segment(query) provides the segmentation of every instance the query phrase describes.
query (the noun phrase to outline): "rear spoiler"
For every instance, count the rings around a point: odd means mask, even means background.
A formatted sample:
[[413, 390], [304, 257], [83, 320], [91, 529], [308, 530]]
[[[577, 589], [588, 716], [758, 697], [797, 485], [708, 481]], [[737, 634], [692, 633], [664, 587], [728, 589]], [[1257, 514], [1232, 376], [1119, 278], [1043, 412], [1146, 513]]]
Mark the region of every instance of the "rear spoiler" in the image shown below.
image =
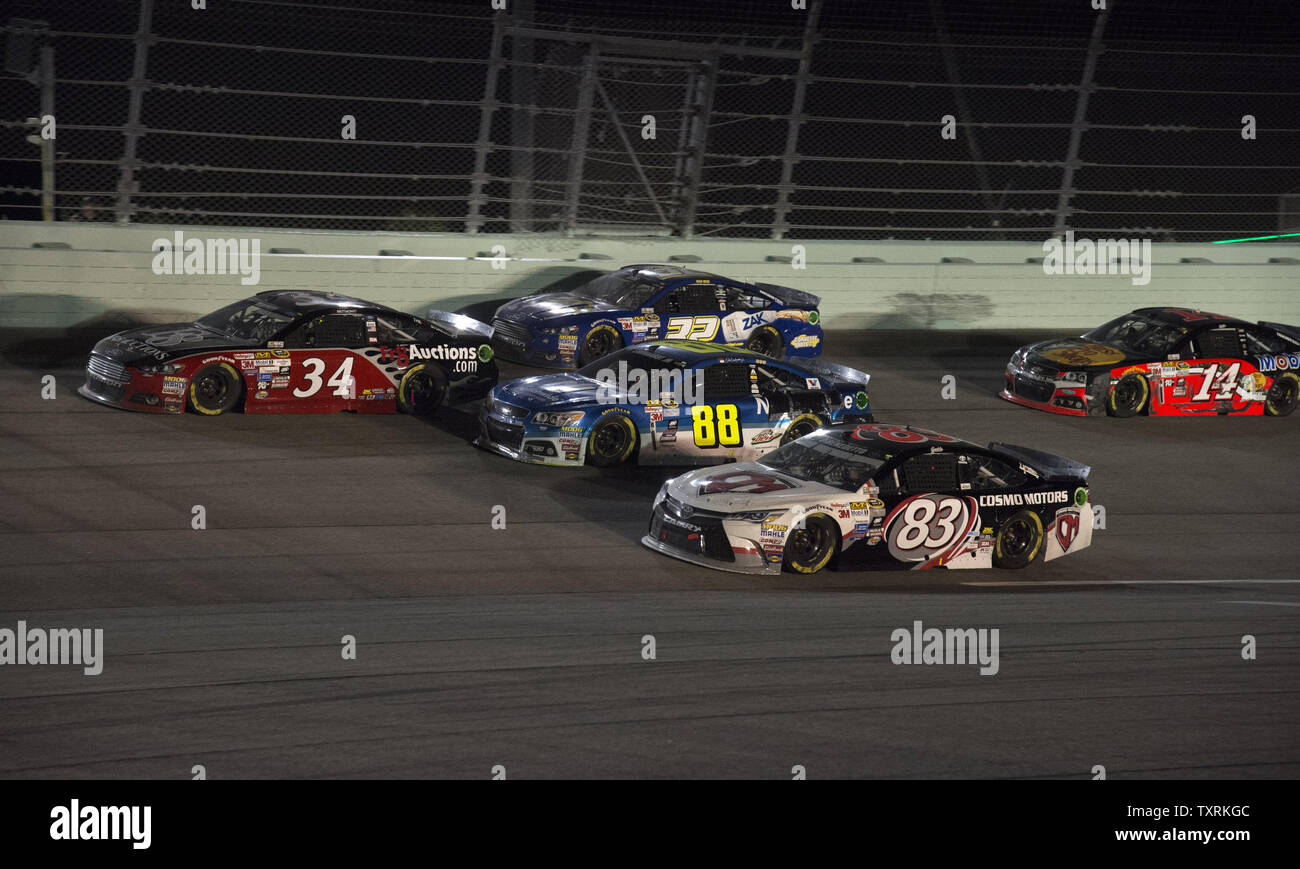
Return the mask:
[[1067, 458], [1024, 447], [997, 442], [990, 442], [989, 449], [1018, 460], [1044, 473], [1046, 479], [1077, 478], [1086, 482], [1090, 473], [1090, 466]]
[[1300, 327], [1273, 322], [1263, 321], [1259, 321], [1259, 325], [1271, 328], [1291, 339], [1300, 342]]
[[755, 283], [755, 288], [767, 295], [774, 297], [783, 304], [793, 307], [815, 309], [820, 305], [820, 298], [806, 292], [782, 286], [763, 283]]
[[814, 375], [837, 383], [859, 385], [865, 390], [870, 380], [870, 375], [856, 369], [830, 362], [820, 358], [800, 358], [792, 361], [793, 365]]
[[494, 327], [463, 314], [444, 311], [436, 309], [430, 309], [426, 314], [425, 319], [452, 332], [452, 334], [468, 333], [477, 335], [487, 339], [491, 339]]

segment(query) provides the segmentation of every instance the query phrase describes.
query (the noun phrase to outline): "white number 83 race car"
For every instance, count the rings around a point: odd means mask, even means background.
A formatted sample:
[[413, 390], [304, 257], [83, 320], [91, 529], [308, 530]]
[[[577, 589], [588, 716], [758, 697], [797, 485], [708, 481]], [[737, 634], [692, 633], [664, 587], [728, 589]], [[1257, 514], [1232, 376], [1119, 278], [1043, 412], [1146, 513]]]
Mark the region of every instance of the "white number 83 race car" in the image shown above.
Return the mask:
[[1051, 560], [1090, 546], [1093, 524], [1087, 484], [1089, 466], [1028, 448], [996, 443], [984, 447], [924, 429], [879, 423], [822, 427], [756, 461], [698, 470], [669, 480], [656, 495], [645, 546], [699, 565], [735, 572], [776, 575], [784, 568], [797, 573], [814, 573], [834, 563], [845, 549], [862, 540], [870, 550], [866, 558], [894, 569], [1025, 567], [1036, 559]]

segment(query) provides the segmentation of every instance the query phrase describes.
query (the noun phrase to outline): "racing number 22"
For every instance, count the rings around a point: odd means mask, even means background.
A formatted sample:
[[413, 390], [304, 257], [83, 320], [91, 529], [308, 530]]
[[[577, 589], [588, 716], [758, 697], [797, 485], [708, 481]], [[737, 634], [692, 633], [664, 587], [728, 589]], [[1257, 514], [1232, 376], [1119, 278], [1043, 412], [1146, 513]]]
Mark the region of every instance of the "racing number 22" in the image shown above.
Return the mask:
[[719, 446], [731, 447], [740, 445], [742, 441], [737, 405], [731, 404], [714, 406], [698, 405], [692, 407], [694, 445], [703, 448], [711, 448]]

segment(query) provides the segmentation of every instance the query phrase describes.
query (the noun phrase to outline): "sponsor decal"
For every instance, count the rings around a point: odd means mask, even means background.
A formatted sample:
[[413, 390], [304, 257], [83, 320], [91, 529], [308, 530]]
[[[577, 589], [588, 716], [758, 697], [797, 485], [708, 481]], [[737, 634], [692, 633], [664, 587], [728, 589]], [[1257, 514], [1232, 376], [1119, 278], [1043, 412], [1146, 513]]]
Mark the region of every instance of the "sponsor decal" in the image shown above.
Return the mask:
[[1041, 353], [1044, 358], [1062, 365], [1092, 366], [1113, 365], [1123, 361], [1125, 355], [1117, 349], [1097, 343], [1086, 343], [1051, 349]]
[[1077, 506], [1081, 507], [1087, 503], [1088, 499], [1088, 493], [1087, 489], [1080, 487], [1075, 490], [1073, 497], [1073, 503]]
[[255, 399], [266, 399], [268, 396], [268, 392], [264, 390], [260, 390], [255, 393]]
[[1260, 356], [1255, 358], [1257, 368], [1263, 372], [1295, 370], [1300, 370], [1300, 354], [1279, 354], [1271, 356]]
[[808, 389], [820, 389], [821, 386], [819, 378], [813, 377], [809, 377], [804, 379]]
[[666, 444], [675, 442], [677, 436], [679, 419], [667, 420], [665, 430], [660, 437], [660, 443]]
[[187, 380], [185, 377], [165, 375], [162, 391], [162, 395], [183, 395], [185, 391]]
[[[983, 507], [1034, 506], [1067, 503], [1071, 501], [1070, 493], [1063, 490], [1047, 492], [1027, 493], [1015, 493], [988, 495], [980, 495], [978, 499], [979, 506]], [[1086, 500], [1086, 491], [1081, 489], [1077, 492], [1083, 492]], [[1075, 498], [1079, 497], [1076, 492]]]
[[821, 336], [811, 335], [801, 335], [794, 338], [789, 342], [789, 346], [793, 348], [803, 349], [814, 348], [818, 346], [821, 340]]
[[1068, 512], [1061, 515], [1057, 518], [1055, 533], [1057, 540], [1061, 547], [1063, 552], [1068, 551], [1078, 534], [1080, 517], [1078, 513]]
[[287, 388], [290, 384], [291, 378], [287, 376], [274, 376], [271, 381], [271, 388]]
[[777, 439], [780, 435], [776, 429], [769, 428], [761, 431], [754, 435], [751, 439], [751, 445], [757, 445], [767, 443]]
[[731, 471], [708, 477], [700, 481], [698, 491], [700, 495], [727, 493], [759, 494], [791, 488], [789, 484], [771, 475], [746, 471]]

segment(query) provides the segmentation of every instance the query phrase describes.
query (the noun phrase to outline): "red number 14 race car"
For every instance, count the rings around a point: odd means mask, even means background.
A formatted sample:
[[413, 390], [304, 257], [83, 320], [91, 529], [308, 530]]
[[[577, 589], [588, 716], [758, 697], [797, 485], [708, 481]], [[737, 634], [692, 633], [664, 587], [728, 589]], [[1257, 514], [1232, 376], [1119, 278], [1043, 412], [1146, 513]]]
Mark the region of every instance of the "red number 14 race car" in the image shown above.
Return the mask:
[[1300, 327], [1267, 322], [1252, 323], [1209, 313], [1179, 308], [1143, 308], [1113, 320], [1078, 338], [1043, 342], [1018, 349], [1006, 367], [1006, 384], [1000, 396], [1013, 402], [1051, 412], [1081, 416], [1104, 413], [1113, 416], [1256, 415], [1287, 416], [1300, 404]]

